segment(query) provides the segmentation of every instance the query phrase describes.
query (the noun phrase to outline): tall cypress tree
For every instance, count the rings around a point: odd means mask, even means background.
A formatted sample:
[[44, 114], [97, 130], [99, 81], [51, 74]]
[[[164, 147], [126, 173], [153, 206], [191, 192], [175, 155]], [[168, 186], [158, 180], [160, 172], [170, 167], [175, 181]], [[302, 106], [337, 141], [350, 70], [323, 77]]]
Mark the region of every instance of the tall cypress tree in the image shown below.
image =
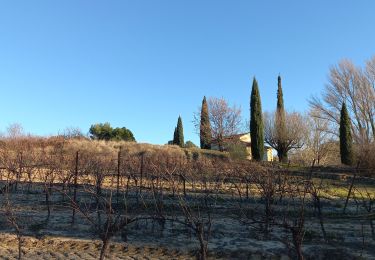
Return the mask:
[[350, 118], [347, 110], [345, 102], [342, 105], [340, 120], [340, 148], [341, 162], [344, 164], [348, 165], [352, 165], [353, 163], [353, 151], [352, 144], [351, 125]]
[[279, 74], [278, 78], [278, 82], [277, 99], [277, 110], [280, 111], [284, 111], [284, 106], [283, 95], [281, 79], [281, 77]]
[[183, 126], [181, 116], [179, 116], [177, 126], [177, 145], [180, 145], [178, 146], [183, 147], [184, 145], [184, 141]]
[[212, 135], [210, 122], [209, 117], [208, 107], [206, 99], [206, 97], [204, 97], [202, 103], [201, 113], [200, 128], [200, 145], [201, 149], [211, 149], [211, 143]]
[[288, 160], [287, 147], [286, 141], [287, 143], [286, 136], [286, 130], [285, 113], [283, 97], [283, 93], [282, 89], [281, 78], [282, 77], [278, 76], [278, 80], [277, 101], [277, 105], [275, 118], [276, 120], [276, 131], [278, 140], [277, 141], [278, 150], [277, 148], [278, 157], [280, 162], [287, 162]]
[[260, 161], [263, 159], [264, 149], [264, 129], [263, 125], [262, 112], [260, 95], [257, 81], [254, 76], [251, 94], [250, 107], [250, 114], [251, 118], [250, 123], [251, 147], [252, 157], [255, 160]]

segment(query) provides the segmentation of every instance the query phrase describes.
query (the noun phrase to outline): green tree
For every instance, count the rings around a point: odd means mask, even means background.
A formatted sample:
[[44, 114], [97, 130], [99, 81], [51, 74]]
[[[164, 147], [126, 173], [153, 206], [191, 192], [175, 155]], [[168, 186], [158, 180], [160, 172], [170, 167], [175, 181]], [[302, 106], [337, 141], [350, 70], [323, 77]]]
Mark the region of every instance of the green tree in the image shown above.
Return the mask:
[[339, 137], [340, 135], [340, 148], [341, 162], [344, 164], [348, 165], [352, 165], [353, 163], [353, 154], [351, 128], [351, 123], [347, 108], [345, 102], [343, 102], [341, 111], [340, 122]]
[[263, 124], [262, 111], [260, 95], [257, 81], [254, 76], [251, 94], [250, 107], [250, 117], [251, 115], [250, 126], [251, 144], [252, 158], [255, 160], [260, 161], [263, 159], [264, 151], [264, 129]]
[[183, 126], [181, 116], [179, 116], [177, 126], [177, 145], [180, 145], [178, 146], [183, 147], [185, 143], [184, 142]]
[[133, 134], [130, 130], [125, 127], [121, 127], [123, 128], [117, 128], [113, 129], [112, 134], [112, 136], [111, 140], [115, 140], [120, 141], [120, 140], [129, 141], [135, 141], [134, 135]]
[[100, 123], [91, 125], [90, 130], [89, 128], [90, 137], [95, 140], [104, 140], [109, 141], [112, 137], [113, 128], [111, 126], [108, 122], [104, 123]]
[[200, 145], [201, 149], [211, 149], [211, 145], [212, 135], [210, 122], [208, 109], [208, 105], [206, 100], [205, 96], [202, 102], [201, 112], [200, 125]]
[[277, 142], [277, 151], [278, 157], [280, 162], [288, 162], [288, 144], [286, 128], [286, 123], [285, 118], [286, 116], [284, 107], [283, 94], [281, 81], [281, 77], [279, 76], [278, 75], [278, 80], [277, 101], [277, 105], [275, 119], [276, 126]]
[[107, 141], [112, 140], [118, 141], [122, 140], [127, 141], [135, 141], [134, 135], [133, 134], [130, 130], [125, 127], [119, 128], [112, 128], [110, 124], [107, 121], [106, 123], [92, 124], [89, 130], [90, 136], [91, 139], [98, 140], [103, 140]]
[[178, 145], [178, 138], [177, 127], [175, 127], [174, 132], [172, 143], [174, 145]]

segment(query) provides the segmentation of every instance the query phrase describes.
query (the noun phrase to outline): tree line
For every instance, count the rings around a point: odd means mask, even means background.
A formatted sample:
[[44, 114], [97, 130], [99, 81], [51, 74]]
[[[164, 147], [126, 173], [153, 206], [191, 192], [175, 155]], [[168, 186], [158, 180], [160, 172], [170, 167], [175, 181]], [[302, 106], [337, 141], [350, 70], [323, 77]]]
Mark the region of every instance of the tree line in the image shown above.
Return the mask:
[[[277, 101], [276, 112], [271, 114], [267, 113], [263, 114], [260, 93], [258, 83], [254, 76], [250, 98], [250, 122], [248, 126], [251, 138], [251, 154], [253, 159], [257, 161], [263, 161], [265, 150], [265, 145], [267, 144], [277, 151], [280, 162], [288, 162], [288, 152], [292, 149], [302, 148], [303, 144], [302, 118], [296, 113], [287, 113], [284, 108], [283, 94], [280, 75], [278, 78]], [[197, 129], [199, 127], [200, 143], [201, 149], [211, 149], [213, 139], [217, 143], [219, 150], [224, 151], [226, 144], [226, 138], [240, 133], [242, 129], [241, 124], [241, 110], [235, 106], [230, 106], [224, 98], [211, 98], [207, 100], [204, 96], [200, 112], [193, 118]]]
[[[251, 139], [251, 154], [253, 159], [257, 161], [263, 160], [266, 144], [274, 149], [280, 162], [287, 163], [289, 159], [289, 153], [298, 149], [311, 151], [310, 156], [319, 164], [324, 157], [329, 153], [329, 147], [336, 142], [333, 136], [337, 136], [339, 141], [339, 152], [342, 164], [353, 165], [355, 160], [354, 144], [365, 143], [372, 139], [367, 135], [372, 131], [369, 127], [364, 130], [365, 126], [371, 127], [373, 118], [368, 117], [371, 113], [367, 110], [367, 116], [357, 120], [357, 126], [353, 126], [350, 114], [347, 109], [347, 100], [342, 97], [339, 111], [340, 115], [336, 121], [340, 128], [330, 127], [332, 122], [322, 116], [330, 115], [330, 111], [326, 110], [322, 104], [315, 98], [310, 102], [311, 110], [309, 114], [304, 116], [297, 112], [289, 112], [285, 110], [281, 75], [277, 77], [276, 112], [263, 112], [258, 82], [254, 76], [253, 80], [250, 98], [250, 118], [249, 127]], [[208, 98], [204, 97], [199, 112], [194, 115], [194, 123], [199, 133], [201, 149], [211, 149], [214, 140], [221, 152], [225, 150], [225, 139], [240, 132], [244, 128], [241, 128], [241, 110], [234, 106], [230, 106], [224, 98]], [[375, 59], [367, 64], [367, 70], [375, 75], [373, 68], [375, 63]], [[355, 115], [357, 110], [363, 111], [364, 107], [360, 109], [355, 107], [352, 99], [350, 108]], [[333, 97], [332, 88], [328, 88], [325, 101], [329, 101], [328, 97]], [[335, 67], [332, 73], [335, 78], [344, 73], [338, 73]], [[361, 79], [369, 85], [370, 77], [368, 71], [365, 79]], [[345, 63], [339, 67], [346, 72]], [[374, 90], [370, 90], [368, 85], [369, 94], [371, 97]], [[360, 135], [363, 141], [358, 141]], [[359, 129], [356, 134], [352, 131]], [[367, 123], [362, 122], [368, 118]], [[359, 133], [365, 131], [366, 135]], [[355, 139], [351, 138], [354, 133]], [[331, 79], [332, 83], [337, 82]]]

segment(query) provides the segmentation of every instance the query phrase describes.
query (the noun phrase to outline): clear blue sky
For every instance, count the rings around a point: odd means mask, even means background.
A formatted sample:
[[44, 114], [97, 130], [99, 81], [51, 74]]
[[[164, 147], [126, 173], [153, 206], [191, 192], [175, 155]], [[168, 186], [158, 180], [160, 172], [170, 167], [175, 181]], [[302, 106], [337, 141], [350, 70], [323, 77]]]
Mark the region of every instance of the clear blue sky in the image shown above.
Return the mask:
[[133, 131], [138, 141], [163, 144], [170, 140], [179, 114], [183, 119], [186, 139], [198, 143], [198, 137], [193, 129], [192, 118], [204, 95], [222, 97], [242, 107], [244, 117], [249, 118], [249, 97], [253, 75], [258, 79], [264, 110], [273, 110], [276, 102], [277, 75], [282, 74], [285, 104], [288, 109], [303, 111], [308, 109], [307, 98], [320, 92], [326, 82], [329, 67], [347, 56], [359, 65], [375, 54], [375, 22], [374, 18], [375, 2], [370, 0], [356, 1], [328, 0], [314, 1], [234, 1], [208, 0], [91, 1], [68, 0], [60, 1], [8, 1], [0, 2], [0, 130], [14, 122], [21, 123], [26, 131], [40, 135], [54, 134], [70, 126], [80, 127], [86, 133], [92, 123], [109, 121], [113, 126], [125, 126]]

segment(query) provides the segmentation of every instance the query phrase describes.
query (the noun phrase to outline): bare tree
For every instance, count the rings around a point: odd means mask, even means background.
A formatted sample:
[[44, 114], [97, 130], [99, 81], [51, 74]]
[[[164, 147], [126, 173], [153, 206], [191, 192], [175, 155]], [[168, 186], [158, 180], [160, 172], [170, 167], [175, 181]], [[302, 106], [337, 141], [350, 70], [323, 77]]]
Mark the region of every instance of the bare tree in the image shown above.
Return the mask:
[[321, 178], [319, 184], [314, 183], [313, 179], [312, 181], [312, 176], [314, 169], [316, 161], [315, 158], [312, 163], [310, 174], [309, 174], [307, 183], [309, 191], [313, 200], [314, 210], [314, 214], [317, 213], [317, 217], [318, 217], [323, 237], [326, 242], [328, 242], [327, 234], [325, 228], [324, 224], [323, 209], [322, 201], [323, 185], [323, 178]]
[[[225, 147], [224, 138], [233, 135], [240, 133], [242, 126], [241, 109], [235, 106], [236, 105], [230, 106], [224, 98], [219, 98], [211, 97], [208, 99], [209, 117], [211, 126], [212, 136], [212, 140], [216, 141], [220, 151], [223, 151]], [[199, 112], [195, 113], [194, 118], [194, 123], [198, 134], [200, 130], [200, 113], [201, 109], [199, 107]]]
[[[22, 259], [23, 235], [25, 226], [23, 221], [21, 217], [20, 211], [17, 211], [15, 205], [14, 200], [12, 200], [12, 179], [11, 174], [8, 174], [5, 185], [2, 189], [1, 193], [4, 195], [2, 208], [3, 207], [5, 215], [7, 221], [14, 231], [15, 231], [18, 244], [18, 254], [17, 259]], [[10, 156], [10, 160], [15, 160], [19, 159], [14, 157]], [[8, 156], [12, 154], [5, 155]]]
[[311, 160], [315, 160], [316, 164], [317, 165], [323, 164], [330, 160], [330, 155], [334, 154], [334, 146], [332, 146], [335, 141], [333, 135], [329, 131], [329, 126], [328, 121], [315, 116], [314, 111], [312, 111], [304, 117], [306, 125], [308, 131], [305, 132], [305, 136], [304, 145], [303, 149], [293, 154], [294, 158], [307, 165], [311, 163]]
[[261, 222], [262, 228], [261, 228], [264, 233], [265, 237], [268, 237], [273, 219], [273, 208], [275, 200], [278, 184], [273, 171], [267, 170], [269, 171], [263, 171], [258, 174], [253, 174], [253, 181], [257, 187], [260, 193], [260, 195], [263, 201], [264, 207], [264, 213], [263, 218]]
[[[220, 185], [222, 182], [223, 175], [221, 171], [209, 169], [210, 161], [195, 161], [195, 168], [190, 172], [191, 176], [197, 183], [193, 186], [188, 194], [183, 190], [177, 187], [175, 188], [177, 201], [180, 211], [180, 215], [186, 219], [183, 221], [176, 215], [174, 221], [183, 225], [184, 225], [194, 232], [195, 236], [198, 241], [200, 246], [198, 255], [196, 259], [203, 260], [207, 259], [208, 249], [208, 245], [211, 235], [212, 225], [214, 221], [214, 214], [217, 202], [217, 195], [219, 192]], [[169, 185], [175, 185], [178, 183], [170, 182], [171, 178], [169, 178]]]
[[[310, 181], [293, 177], [291, 177], [287, 183], [288, 187], [287, 198], [286, 197], [287, 204], [282, 209], [282, 220], [279, 219], [281, 225], [285, 230], [292, 237], [286, 236], [283, 240], [287, 247], [290, 251], [290, 257], [293, 259], [303, 260], [304, 257], [302, 249], [305, 232], [306, 213], [308, 205], [308, 201], [307, 197], [310, 186]], [[290, 242], [292, 243], [293, 247], [290, 246]], [[295, 255], [291, 254], [293, 250]]]
[[21, 124], [17, 123], [12, 123], [14, 124], [10, 124], [7, 128], [7, 132], [6, 136], [11, 139], [15, 139], [18, 138], [25, 136], [23, 128]]
[[85, 136], [80, 128], [76, 127], [69, 127], [65, 129], [58, 135], [61, 136], [66, 139], [74, 139], [87, 138], [87, 136]]
[[14, 204], [13, 206], [10, 197], [9, 199], [9, 194], [4, 195], [6, 196], [4, 203], [5, 211], [5, 216], [8, 222], [15, 231], [17, 239], [18, 245], [18, 255], [17, 259], [20, 260], [22, 259], [22, 248], [24, 240], [23, 237], [23, 230], [24, 226], [22, 225], [22, 221], [19, 216], [17, 216], [14, 209], [13, 210]]
[[342, 60], [337, 65], [330, 68], [328, 79], [328, 83], [322, 93], [322, 98], [312, 97], [309, 102], [311, 107], [318, 112], [316, 116], [326, 120], [332, 124], [331, 132], [338, 134], [337, 128], [339, 124], [340, 110], [343, 102], [346, 102], [352, 120], [352, 124], [354, 139], [359, 144], [371, 142], [375, 139], [375, 56], [365, 63], [364, 68], [355, 66], [350, 60]]
[[296, 112], [291, 113], [285, 113], [285, 127], [283, 131], [278, 130], [277, 125], [277, 117], [274, 115], [277, 113], [265, 113], [264, 116], [265, 142], [278, 152], [279, 161], [287, 161], [288, 159], [287, 155], [290, 150], [302, 148], [304, 144], [304, 140], [306, 128], [302, 115]]

